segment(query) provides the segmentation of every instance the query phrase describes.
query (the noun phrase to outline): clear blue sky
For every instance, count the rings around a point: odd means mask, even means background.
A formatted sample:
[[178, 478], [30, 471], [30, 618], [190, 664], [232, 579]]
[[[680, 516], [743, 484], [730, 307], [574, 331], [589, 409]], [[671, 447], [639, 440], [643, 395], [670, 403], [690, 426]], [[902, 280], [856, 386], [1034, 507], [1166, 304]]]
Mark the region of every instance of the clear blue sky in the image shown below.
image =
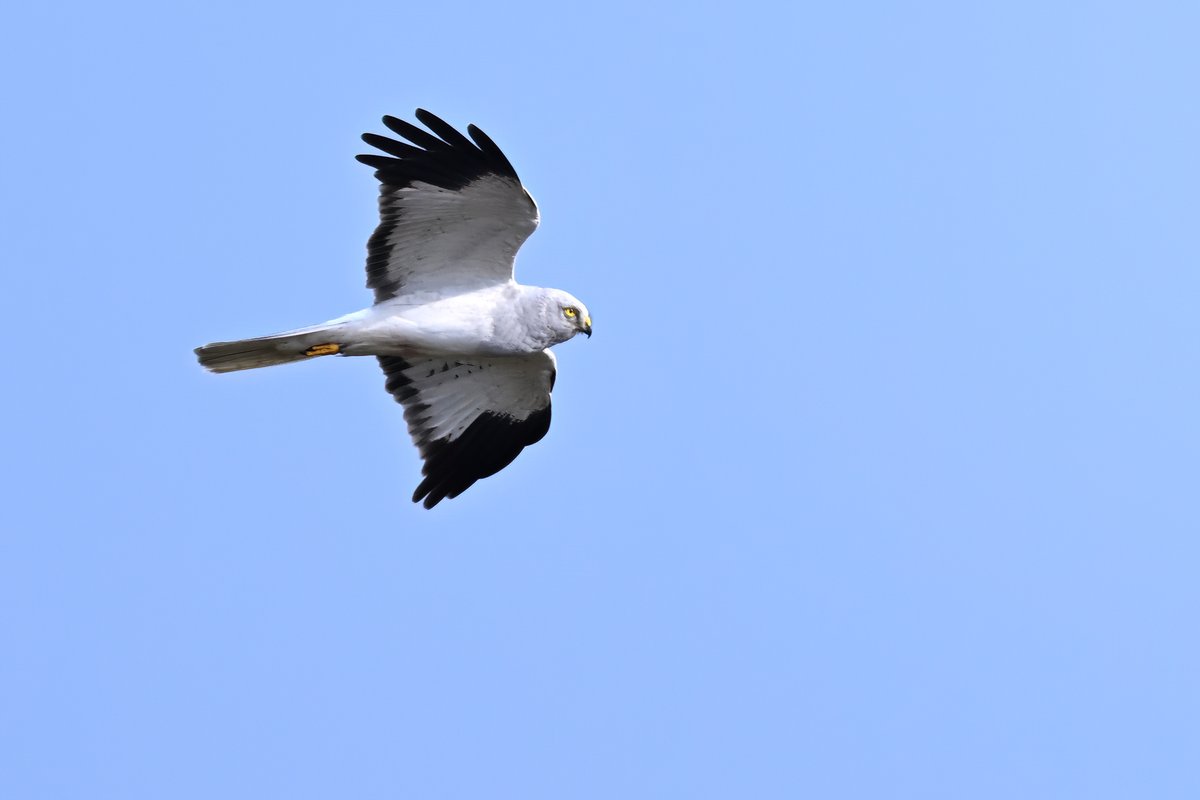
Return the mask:
[[[9, 798], [1192, 798], [1200, 796], [1200, 542], [1200, 323], [1200, 110], [1196, 98], [1200, 14], [1191, 3], [652, 4], [366, 3], [349, 1], [318, 9], [292, 4], [27, 4], [7, 11], [0, 38], [5, 392], [0, 517], [0, 795]], [[596, 336], [562, 345], [552, 432], [507, 470], [430, 513], [408, 502], [420, 465], [374, 361], [339, 359], [228, 376], [205, 375], [192, 360], [194, 345], [317, 322], [365, 306], [363, 263], [377, 192], [357, 135], [418, 106], [492, 134], [542, 205], [543, 225], [520, 255], [518, 277], [575, 292], [594, 312]]]

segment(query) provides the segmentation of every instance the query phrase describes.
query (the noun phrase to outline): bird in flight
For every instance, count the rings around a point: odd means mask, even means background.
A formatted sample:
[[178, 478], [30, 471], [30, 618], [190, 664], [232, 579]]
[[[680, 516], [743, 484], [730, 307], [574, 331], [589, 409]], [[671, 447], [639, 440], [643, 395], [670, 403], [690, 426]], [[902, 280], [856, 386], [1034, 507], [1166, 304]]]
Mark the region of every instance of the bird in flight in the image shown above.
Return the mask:
[[548, 432], [557, 361], [549, 348], [582, 333], [592, 335], [591, 315], [581, 301], [562, 290], [521, 285], [514, 280], [515, 253], [539, 224], [539, 209], [501, 149], [482, 131], [470, 124], [466, 136], [432, 113], [418, 108], [416, 116], [430, 131], [388, 115], [382, 123], [406, 142], [366, 132], [362, 140], [386, 154], [358, 155], [357, 160], [374, 168], [380, 184], [380, 222], [368, 242], [367, 287], [374, 291], [373, 306], [314, 326], [256, 338], [208, 344], [194, 350], [202, 366], [217, 374], [331, 356], [376, 356], [386, 376], [386, 390], [402, 405], [409, 432], [423, 460], [423, 477], [412, 497], [429, 509], [509, 465], [526, 446], [536, 443]]

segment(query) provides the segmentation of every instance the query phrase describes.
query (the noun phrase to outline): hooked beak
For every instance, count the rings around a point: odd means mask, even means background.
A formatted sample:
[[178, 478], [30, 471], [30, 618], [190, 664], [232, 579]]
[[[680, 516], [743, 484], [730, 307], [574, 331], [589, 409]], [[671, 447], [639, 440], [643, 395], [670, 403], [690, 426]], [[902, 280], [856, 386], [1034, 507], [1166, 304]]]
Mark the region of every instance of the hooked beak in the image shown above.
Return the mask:
[[583, 319], [583, 325], [581, 329], [589, 339], [592, 334], [592, 328], [590, 316]]

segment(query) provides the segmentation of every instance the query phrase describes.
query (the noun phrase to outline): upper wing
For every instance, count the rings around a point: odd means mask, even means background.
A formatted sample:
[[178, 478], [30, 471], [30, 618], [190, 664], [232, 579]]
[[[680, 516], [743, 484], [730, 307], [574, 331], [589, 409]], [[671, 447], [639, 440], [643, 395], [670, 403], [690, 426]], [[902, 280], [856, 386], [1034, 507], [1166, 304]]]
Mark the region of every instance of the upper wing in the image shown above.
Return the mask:
[[430, 509], [445, 497], [454, 498], [478, 480], [494, 474], [512, 462], [525, 446], [538, 442], [549, 429], [551, 414], [551, 392], [556, 374], [555, 357], [547, 350], [524, 356], [496, 358], [429, 356], [413, 357], [379, 356], [379, 361], [387, 377], [386, 388], [404, 407], [408, 429], [424, 461], [423, 478], [412, 499]]
[[357, 160], [376, 168], [376, 176], [381, 182], [380, 223], [368, 243], [367, 286], [375, 291], [376, 303], [401, 295], [429, 292], [444, 295], [511, 280], [516, 251], [538, 225], [538, 209], [505, 156], [489, 137], [473, 125], [468, 126], [469, 139], [432, 113], [418, 109], [416, 115], [436, 136], [402, 120], [385, 115], [383, 124], [412, 144], [369, 133], [363, 134], [364, 142], [392, 156], [358, 155]]

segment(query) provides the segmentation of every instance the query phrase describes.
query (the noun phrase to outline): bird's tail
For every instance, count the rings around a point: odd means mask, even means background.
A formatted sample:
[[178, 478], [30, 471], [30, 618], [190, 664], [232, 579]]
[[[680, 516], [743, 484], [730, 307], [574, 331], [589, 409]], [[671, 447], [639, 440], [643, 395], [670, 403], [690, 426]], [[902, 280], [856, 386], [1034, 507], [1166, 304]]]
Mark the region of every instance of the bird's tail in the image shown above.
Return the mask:
[[213, 372], [220, 373], [259, 368], [305, 360], [318, 356], [338, 354], [340, 347], [337, 324], [328, 324], [278, 334], [236, 341], [211, 343], [195, 349], [200, 365]]

